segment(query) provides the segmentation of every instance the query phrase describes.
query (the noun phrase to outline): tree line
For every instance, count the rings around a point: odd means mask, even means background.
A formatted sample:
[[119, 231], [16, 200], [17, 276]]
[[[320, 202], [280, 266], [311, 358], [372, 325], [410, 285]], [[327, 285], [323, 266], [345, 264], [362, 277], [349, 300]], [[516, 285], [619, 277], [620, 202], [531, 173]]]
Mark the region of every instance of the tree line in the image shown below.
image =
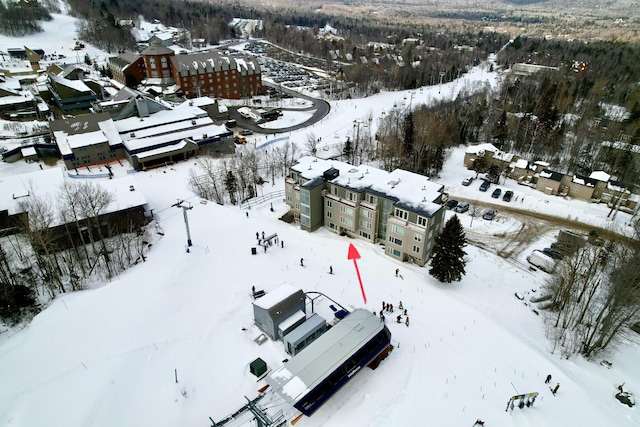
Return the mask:
[[637, 244], [631, 246], [610, 242], [603, 246], [588, 246], [558, 262], [556, 271], [544, 286], [544, 292], [551, 297], [550, 310], [546, 316], [547, 334], [551, 341], [553, 351], [566, 358], [578, 354], [591, 358], [601, 355], [622, 343], [630, 332], [629, 327], [640, 319], [640, 252]]
[[30, 188], [28, 197], [19, 202], [20, 211], [24, 212], [13, 226], [20, 232], [0, 238], [0, 318], [11, 323], [38, 311], [41, 303], [45, 303], [62, 293], [84, 289], [86, 283], [110, 279], [134, 264], [146, 260], [145, 252], [149, 243], [149, 236], [138, 215], [118, 213], [118, 215], [106, 216], [108, 207], [114, 200], [114, 195], [105, 189], [91, 182], [64, 182], [53, 198], [38, 194], [37, 188]]
[[38, 33], [43, 31], [39, 21], [48, 21], [52, 20], [49, 10], [38, 2], [0, 2], [0, 34], [15, 37]]

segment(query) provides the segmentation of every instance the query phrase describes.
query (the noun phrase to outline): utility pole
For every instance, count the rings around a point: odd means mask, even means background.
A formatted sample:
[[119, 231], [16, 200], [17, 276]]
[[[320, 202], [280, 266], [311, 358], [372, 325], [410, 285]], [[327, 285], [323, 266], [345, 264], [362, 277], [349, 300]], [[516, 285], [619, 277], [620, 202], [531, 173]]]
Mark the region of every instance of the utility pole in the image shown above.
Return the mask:
[[[177, 200], [179, 201], [171, 206], [181, 208], [183, 209], [183, 214], [186, 228], [187, 238], [187, 243], [188, 247], [192, 247], [192, 244], [189, 227], [187, 213], [187, 211], [192, 209], [193, 208], [189, 202], [186, 202], [182, 200]], [[188, 206], [183, 205], [183, 203], [189, 203]]]

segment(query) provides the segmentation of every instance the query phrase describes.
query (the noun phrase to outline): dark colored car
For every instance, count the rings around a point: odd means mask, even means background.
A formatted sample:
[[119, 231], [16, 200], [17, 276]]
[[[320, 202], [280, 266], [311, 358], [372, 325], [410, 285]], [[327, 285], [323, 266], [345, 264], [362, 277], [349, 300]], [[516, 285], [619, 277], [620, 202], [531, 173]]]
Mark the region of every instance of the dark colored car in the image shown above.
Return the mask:
[[507, 191], [506, 191], [503, 197], [503, 200], [507, 202], [510, 202], [513, 196], [513, 191], [509, 190]]
[[492, 221], [495, 216], [495, 211], [490, 209], [485, 212], [483, 216], [483, 219]]
[[501, 194], [502, 190], [500, 188], [496, 188], [493, 192], [491, 196], [493, 198], [499, 198]]
[[557, 260], [562, 260], [564, 256], [562, 252], [556, 249], [547, 247], [543, 249], [543, 253]]
[[484, 180], [480, 186], [479, 190], [482, 192], [486, 192], [487, 191], [491, 184], [489, 181], [485, 180]]
[[458, 201], [453, 199], [451, 199], [447, 201], [445, 205], [447, 209], [453, 210], [451, 209], [453, 209], [458, 205]]

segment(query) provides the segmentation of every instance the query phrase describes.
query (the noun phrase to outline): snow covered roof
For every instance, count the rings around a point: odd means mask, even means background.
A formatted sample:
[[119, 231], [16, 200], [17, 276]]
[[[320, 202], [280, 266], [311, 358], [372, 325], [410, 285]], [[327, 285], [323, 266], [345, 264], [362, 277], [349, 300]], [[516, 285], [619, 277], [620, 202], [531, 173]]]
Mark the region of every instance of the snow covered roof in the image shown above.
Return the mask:
[[[24, 211], [20, 206], [20, 202], [31, 197], [38, 197], [52, 204], [56, 203], [58, 191], [65, 181], [65, 175], [62, 168], [50, 168], [20, 175], [6, 176], [0, 180], [0, 210], [7, 210], [10, 216]], [[91, 181], [114, 195], [113, 200], [104, 210], [105, 214], [148, 204], [142, 192], [135, 190], [137, 183], [134, 176], [129, 175], [121, 178], [102, 181]], [[58, 217], [51, 225], [55, 226], [63, 224]], [[133, 185], [134, 191], [129, 190]]]
[[591, 178], [585, 176], [579, 175], [574, 175], [572, 178], [572, 182], [577, 184], [582, 185], [589, 187], [594, 187], [597, 183], [597, 181]]
[[339, 367], [354, 353], [384, 327], [381, 319], [365, 309], [356, 309], [317, 339], [301, 352], [294, 356], [266, 378], [267, 383], [290, 404], [294, 404], [299, 401], [316, 387]]
[[310, 180], [322, 177], [324, 172], [331, 168], [336, 168], [340, 174], [329, 182], [359, 192], [366, 191], [382, 195], [390, 199], [396, 200], [396, 205], [417, 212], [432, 215], [443, 207], [434, 201], [440, 198], [444, 187], [440, 184], [430, 181], [427, 177], [403, 170], [397, 169], [390, 173], [370, 166], [355, 166], [337, 161], [319, 159], [308, 155], [298, 160], [298, 163], [291, 168], [299, 173], [303, 177]]
[[493, 152], [495, 153], [499, 151], [496, 147], [489, 143], [481, 143], [483, 144], [474, 145], [467, 148], [466, 151], [467, 154], [482, 155], [486, 151]]
[[106, 142], [111, 146], [121, 143], [121, 139], [114, 125], [113, 121], [108, 113], [100, 113], [96, 114], [90, 114], [80, 115], [70, 119], [56, 120], [50, 123], [50, 127], [61, 154], [66, 155], [72, 154], [74, 149]]
[[141, 160], [163, 154], [167, 154], [172, 152], [181, 150], [188, 145], [188, 141], [184, 140], [184, 139], [174, 144], [168, 145], [138, 153], [135, 156], [140, 160]]
[[607, 173], [603, 171], [594, 171], [590, 174], [589, 178], [604, 182], [608, 182], [611, 176]]
[[525, 159], [519, 159], [509, 165], [512, 166], [510, 167], [521, 169], [526, 169], [528, 166], [529, 162]]
[[[120, 134], [135, 132], [140, 132], [144, 129], [149, 129], [154, 128], [158, 130], [160, 126], [175, 124], [184, 121], [189, 121], [201, 118], [205, 120], [208, 118], [207, 113], [196, 106], [182, 105], [173, 109], [161, 110], [142, 118], [137, 116], [133, 116], [115, 121], [115, 126]], [[167, 132], [165, 130], [159, 130], [153, 133]], [[128, 139], [127, 135], [123, 135], [123, 139]]]
[[543, 169], [539, 174], [539, 177], [542, 178], [550, 179], [556, 181], [561, 181], [564, 175], [558, 172], [547, 169]]
[[48, 77], [52, 81], [57, 84], [67, 87], [78, 92], [83, 92], [81, 93], [89, 92], [93, 93], [91, 89], [81, 80], [71, 80], [60, 77], [52, 73], [50, 73]]
[[181, 104], [180, 103], [180, 107], [185, 106], [195, 106], [200, 107], [210, 105], [214, 105], [216, 102], [216, 100], [212, 98], [205, 96], [201, 97], [199, 97], [190, 99]]
[[278, 287], [273, 290], [268, 292], [262, 297], [258, 299], [253, 302], [254, 305], [263, 309], [266, 310], [273, 308], [274, 306], [300, 291], [300, 289], [288, 283], [284, 283]]

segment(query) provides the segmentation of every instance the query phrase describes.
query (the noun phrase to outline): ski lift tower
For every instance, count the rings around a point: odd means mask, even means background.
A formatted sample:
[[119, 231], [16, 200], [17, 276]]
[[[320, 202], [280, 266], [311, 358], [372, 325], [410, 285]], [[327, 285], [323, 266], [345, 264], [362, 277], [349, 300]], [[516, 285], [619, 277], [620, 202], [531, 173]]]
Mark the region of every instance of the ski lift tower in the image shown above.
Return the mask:
[[189, 226], [188, 222], [187, 211], [192, 209], [193, 207], [190, 202], [187, 202], [183, 200], [177, 200], [179, 201], [171, 206], [181, 208], [183, 209], [184, 222], [185, 222], [187, 237], [187, 243], [188, 247], [192, 247], [192, 242], [190, 234]]

